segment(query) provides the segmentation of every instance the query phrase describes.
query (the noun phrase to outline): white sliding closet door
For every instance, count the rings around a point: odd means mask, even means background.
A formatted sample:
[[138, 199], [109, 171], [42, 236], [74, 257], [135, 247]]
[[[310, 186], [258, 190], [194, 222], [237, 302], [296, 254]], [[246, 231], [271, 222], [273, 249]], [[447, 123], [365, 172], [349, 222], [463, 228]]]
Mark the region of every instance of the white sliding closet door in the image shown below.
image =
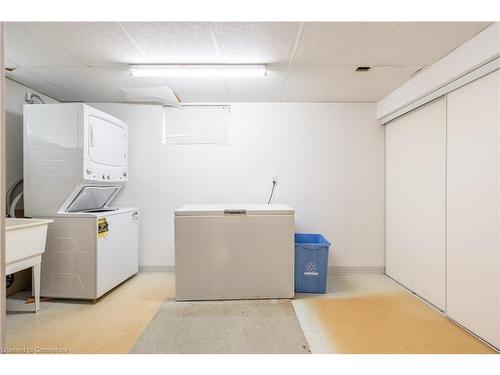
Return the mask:
[[499, 334], [500, 308], [500, 265], [499, 174], [500, 85], [500, 73], [496, 71], [455, 91], [448, 95], [448, 162], [447, 197], [447, 315], [495, 346], [500, 347]]
[[446, 99], [440, 98], [393, 121], [386, 125], [386, 273], [390, 276], [440, 309], [444, 310], [446, 301], [446, 222], [445, 218], [446, 202]]

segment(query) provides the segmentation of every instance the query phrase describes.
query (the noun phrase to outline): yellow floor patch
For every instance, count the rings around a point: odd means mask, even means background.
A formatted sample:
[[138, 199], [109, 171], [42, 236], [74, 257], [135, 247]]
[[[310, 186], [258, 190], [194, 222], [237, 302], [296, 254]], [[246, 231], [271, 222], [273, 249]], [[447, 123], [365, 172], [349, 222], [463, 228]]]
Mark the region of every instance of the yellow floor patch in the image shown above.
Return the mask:
[[404, 292], [376, 295], [310, 299], [308, 302], [328, 335], [330, 341], [334, 343], [336, 352], [340, 353], [381, 354], [386, 353], [395, 354], [399, 353], [416, 354], [495, 353], [492, 349], [411, 294]]

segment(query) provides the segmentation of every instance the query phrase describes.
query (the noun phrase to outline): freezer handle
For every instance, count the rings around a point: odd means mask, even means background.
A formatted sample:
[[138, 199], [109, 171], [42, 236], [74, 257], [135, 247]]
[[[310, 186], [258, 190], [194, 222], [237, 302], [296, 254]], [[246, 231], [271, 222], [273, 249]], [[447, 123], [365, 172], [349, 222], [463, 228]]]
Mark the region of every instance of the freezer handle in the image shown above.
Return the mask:
[[225, 215], [246, 215], [246, 209], [225, 209], [224, 212]]

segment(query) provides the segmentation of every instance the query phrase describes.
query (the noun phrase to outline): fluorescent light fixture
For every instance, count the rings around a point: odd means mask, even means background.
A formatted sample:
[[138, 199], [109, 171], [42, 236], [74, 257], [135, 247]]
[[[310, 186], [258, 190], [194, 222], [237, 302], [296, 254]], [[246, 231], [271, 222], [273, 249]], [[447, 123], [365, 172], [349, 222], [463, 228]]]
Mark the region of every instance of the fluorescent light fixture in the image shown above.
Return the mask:
[[130, 65], [129, 70], [132, 76], [137, 77], [250, 77], [267, 76], [266, 65], [250, 65], [244, 64], [222, 65], [173, 65], [167, 64], [169, 65]]

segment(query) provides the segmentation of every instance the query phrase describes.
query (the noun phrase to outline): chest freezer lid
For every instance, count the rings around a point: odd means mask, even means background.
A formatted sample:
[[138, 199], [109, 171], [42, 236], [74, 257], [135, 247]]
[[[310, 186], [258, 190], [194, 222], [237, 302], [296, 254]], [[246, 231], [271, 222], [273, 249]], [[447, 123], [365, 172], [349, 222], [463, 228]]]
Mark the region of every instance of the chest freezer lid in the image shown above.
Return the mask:
[[199, 216], [222, 215], [289, 215], [294, 214], [294, 209], [288, 206], [281, 204], [189, 204], [174, 210], [175, 216]]

